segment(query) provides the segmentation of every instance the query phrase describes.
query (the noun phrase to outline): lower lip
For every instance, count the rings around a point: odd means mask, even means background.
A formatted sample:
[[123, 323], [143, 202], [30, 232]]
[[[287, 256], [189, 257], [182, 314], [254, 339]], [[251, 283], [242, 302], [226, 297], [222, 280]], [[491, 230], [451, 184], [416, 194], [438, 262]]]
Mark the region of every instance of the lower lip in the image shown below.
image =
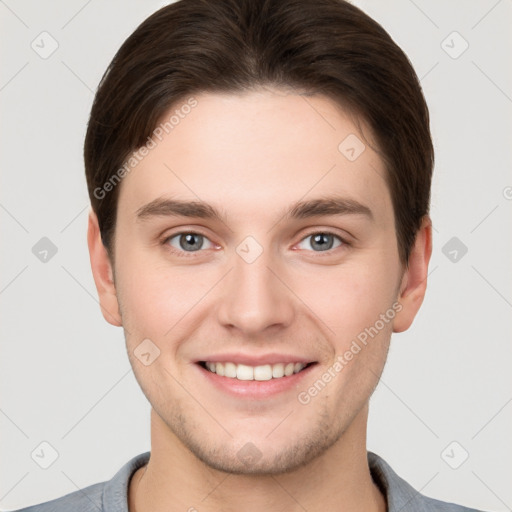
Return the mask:
[[264, 399], [280, 393], [285, 392], [297, 387], [302, 380], [317, 364], [312, 364], [298, 373], [279, 378], [275, 378], [265, 381], [247, 380], [247, 381], [221, 376], [204, 368], [200, 365], [196, 364], [202, 375], [213, 385], [219, 389], [234, 396], [239, 397], [253, 399]]

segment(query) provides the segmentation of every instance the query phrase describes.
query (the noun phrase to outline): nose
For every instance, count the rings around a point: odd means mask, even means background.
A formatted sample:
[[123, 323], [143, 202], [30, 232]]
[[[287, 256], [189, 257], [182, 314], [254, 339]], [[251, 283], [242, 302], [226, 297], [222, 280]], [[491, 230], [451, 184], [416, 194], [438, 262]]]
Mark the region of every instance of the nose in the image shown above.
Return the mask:
[[282, 266], [277, 265], [276, 261], [271, 261], [270, 252], [265, 250], [255, 261], [249, 262], [235, 252], [233, 256], [233, 267], [226, 277], [222, 286], [223, 291], [218, 308], [218, 321], [225, 327], [238, 330], [240, 335], [253, 336], [273, 330], [286, 328], [292, 323], [294, 314], [293, 299], [293, 293], [287, 285]]

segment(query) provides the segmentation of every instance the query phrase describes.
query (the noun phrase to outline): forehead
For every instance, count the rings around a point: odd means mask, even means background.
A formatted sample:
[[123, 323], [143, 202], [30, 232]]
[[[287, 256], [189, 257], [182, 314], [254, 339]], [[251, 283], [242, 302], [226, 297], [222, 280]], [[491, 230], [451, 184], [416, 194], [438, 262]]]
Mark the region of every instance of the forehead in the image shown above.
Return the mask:
[[237, 94], [199, 94], [172, 107], [162, 118], [157, 136], [153, 136], [152, 148], [140, 160], [123, 179], [119, 200], [120, 215], [132, 216], [144, 205], [163, 195], [213, 204], [239, 218], [270, 213], [274, 204], [277, 210], [300, 199], [309, 199], [333, 193], [370, 205], [378, 218], [388, 215], [392, 206], [385, 179], [384, 163], [367, 142], [374, 146], [371, 132], [362, 120], [358, 123], [335, 102], [322, 96], [305, 96], [277, 90], [261, 90]]

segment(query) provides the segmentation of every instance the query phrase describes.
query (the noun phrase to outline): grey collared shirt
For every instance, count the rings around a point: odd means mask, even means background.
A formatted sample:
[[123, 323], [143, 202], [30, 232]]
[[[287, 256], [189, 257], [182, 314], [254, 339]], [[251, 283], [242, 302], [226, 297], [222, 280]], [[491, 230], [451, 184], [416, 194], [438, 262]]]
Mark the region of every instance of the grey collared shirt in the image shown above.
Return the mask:
[[[13, 512], [129, 512], [128, 505], [128, 490], [130, 478], [136, 470], [146, 464], [149, 459], [150, 452], [145, 452], [136, 456], [127, 462], [114, 476], [111, 480], [94, 484], [83, 489], [44, 503], [24, 508]], [[440, 501], [423, 496], [405, 481], [397, 475], [383, 459], [372, 452], [368, 452], [368, 459], [371, 473], [373, 479], [386, 497], [388, 512], [480, 512], [474, 509]]]

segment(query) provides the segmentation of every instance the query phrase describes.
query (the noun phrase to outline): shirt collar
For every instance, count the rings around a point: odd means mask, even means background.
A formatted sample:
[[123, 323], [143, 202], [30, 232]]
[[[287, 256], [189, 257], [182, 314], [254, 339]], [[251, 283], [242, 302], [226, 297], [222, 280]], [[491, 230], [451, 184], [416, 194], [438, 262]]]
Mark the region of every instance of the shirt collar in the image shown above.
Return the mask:
[[372, 452], [367, 451], [370, 472], [374, 481], [380, 489], [387, 500], [387, 512], [412, 512], [426, 512], [433, 510], [427, 506], [425, 497], [404, 480], [396, 474], [386, 461], [379, 456]]
[[128, 494], [129, 482], [135, 471], [146, 464], [149, 460], [150, 456], [150, 451], [138, 455], [130, 460], [116, 473], [112, 479], [106, 482], [103, 490], [102, 505], [102, 510], [110, 512], [128, 512]]

